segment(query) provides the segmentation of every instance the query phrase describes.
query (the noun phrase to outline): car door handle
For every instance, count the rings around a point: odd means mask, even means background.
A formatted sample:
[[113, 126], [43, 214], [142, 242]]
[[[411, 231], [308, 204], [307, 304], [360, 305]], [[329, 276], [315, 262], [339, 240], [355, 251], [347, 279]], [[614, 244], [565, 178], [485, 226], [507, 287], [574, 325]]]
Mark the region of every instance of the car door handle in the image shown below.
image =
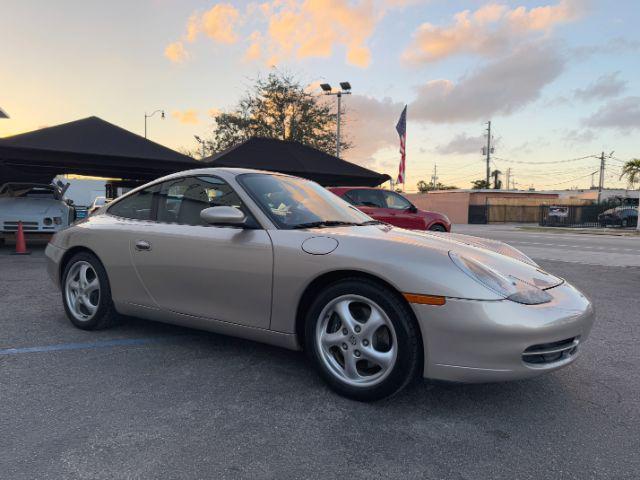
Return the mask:
[[136, 250], [143, 251], [147, 251], [151, 249], [151, 244], [148, 242], [143, 240], [140, 240], [136, 241], [135, 246]]

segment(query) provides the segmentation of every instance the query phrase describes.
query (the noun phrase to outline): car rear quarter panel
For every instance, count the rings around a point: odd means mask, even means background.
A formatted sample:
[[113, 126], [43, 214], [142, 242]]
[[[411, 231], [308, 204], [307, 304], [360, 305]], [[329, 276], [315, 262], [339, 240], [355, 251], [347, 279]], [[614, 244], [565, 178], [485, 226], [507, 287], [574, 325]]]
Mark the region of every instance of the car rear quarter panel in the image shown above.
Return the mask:
[[[81, 247], [94, 252], [106, 268], [109, 279], [113, 300], [117, 307], [123, 303], [146, 304], [141, 299], [147, 299], [147, 306], [153, 303], [137, 277], [132, 267], [129, 244], [130, 240], [129, 229], [130, 221], [108, 215], [94, 215], [57, 234], [54, 240], [54, 245], [67, 251], [75, 247]], [[144, 228], [144, 222], [136, 222], [136, 228]]]

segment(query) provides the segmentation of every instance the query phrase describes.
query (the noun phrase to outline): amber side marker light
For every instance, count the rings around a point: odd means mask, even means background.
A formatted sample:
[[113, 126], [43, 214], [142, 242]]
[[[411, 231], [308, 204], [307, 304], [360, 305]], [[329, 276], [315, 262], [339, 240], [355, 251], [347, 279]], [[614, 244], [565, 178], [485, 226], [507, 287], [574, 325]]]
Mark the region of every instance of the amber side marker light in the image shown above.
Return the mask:
[[434, 305], [438, 306], [445, 305], [446, 301], [445, 297], [439, 296], [427, 295], [404, 293], [403, 295], [406, 300], [410, 303], [428, 305]]

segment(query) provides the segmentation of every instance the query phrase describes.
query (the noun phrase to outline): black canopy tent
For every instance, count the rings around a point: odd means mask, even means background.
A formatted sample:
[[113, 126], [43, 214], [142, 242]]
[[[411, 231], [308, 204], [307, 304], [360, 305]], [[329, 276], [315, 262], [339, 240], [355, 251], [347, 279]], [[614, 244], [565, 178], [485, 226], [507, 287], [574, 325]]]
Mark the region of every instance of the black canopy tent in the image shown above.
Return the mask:
[[73, 174], [121, 179], [130, 184], [146, 182], [173, 172], [195, 168], [210, 167], [240, 167], [280, 172], [308, 178], [326, 186], [376, 186], [388, 180], [389, 176], [372, 171], [299, 143], [265, 138], [252, 138], [203, 161], [198, 161], [96, 117], [90, 117], [79, 120], [0, 139], [0, 185], [7, 182], [28, 181], [47, 184], [58, 174]]
[[324, 186], [377, 186], [390, 179], [388, 175], [378, 173], [328, 154], [314, 148], [295, 142], [264, 138], [251, 138], [246, 141], [210, 157], [206, 158], [202, 161], [206, 166], [217, 167], [233, 167], [257, 169], [280, 172], [310, 179]]
[[0, 184], [13, 181], [31, 181], [48, 184], [57, 174], [73, 174], [114, 178], [144, 182], [176, 171], [202, 167], [201, 163], [188, 156], [184, 155], [103, 120], [95, 116], [59, 125], [0, 139]]

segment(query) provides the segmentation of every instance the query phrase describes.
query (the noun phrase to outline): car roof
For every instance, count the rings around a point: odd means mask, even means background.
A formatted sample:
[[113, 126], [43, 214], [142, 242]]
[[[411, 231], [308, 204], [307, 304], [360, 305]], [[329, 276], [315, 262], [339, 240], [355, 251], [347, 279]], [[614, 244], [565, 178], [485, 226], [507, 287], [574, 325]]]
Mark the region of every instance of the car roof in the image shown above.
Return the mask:
[[336, 187], [327, 187], [328, 190], [336, 192], [341, 192], [355, 190], [384, 190], [376, 187], [358, 186], [338, 186]]
[[208, 167], [206, 168], [194, 169], [177, 172], [161, 178], [165, 180], [184, 176], [203, 175], [218, 175], [222, 174], [227, 177], [235, 177], [243, 174], [252, 173], [272, 175], [291, 176], [283, 173], [263, 170], [242, 168], [224, 167]]

